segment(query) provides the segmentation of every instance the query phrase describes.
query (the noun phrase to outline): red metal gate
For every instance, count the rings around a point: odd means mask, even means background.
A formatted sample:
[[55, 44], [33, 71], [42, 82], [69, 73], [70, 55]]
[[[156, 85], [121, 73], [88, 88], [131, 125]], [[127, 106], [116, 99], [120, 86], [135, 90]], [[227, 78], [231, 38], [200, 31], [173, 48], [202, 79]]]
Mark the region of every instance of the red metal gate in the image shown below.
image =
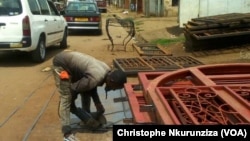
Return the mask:
[[140, 72], [138, 76], [140, 84], [133, 84], [129, 83], [125, 84], [125, 90], [129, 103], [133, 117], [133, 123], [138, 124], [165, 124], [188, 125], [190, 124], [195, 125], [227, 125], [250, 124], [250, 64], [246, 63], [237, 63], [235, 64], [227, 64], [205, 65], [187, 68], [169, 72]]

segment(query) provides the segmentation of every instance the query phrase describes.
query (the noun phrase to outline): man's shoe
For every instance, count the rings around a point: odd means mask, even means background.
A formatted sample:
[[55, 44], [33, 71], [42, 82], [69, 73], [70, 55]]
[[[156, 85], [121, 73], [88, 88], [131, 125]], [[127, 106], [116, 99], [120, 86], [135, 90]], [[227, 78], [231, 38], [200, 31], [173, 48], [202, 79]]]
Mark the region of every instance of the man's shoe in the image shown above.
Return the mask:
[[80, 141], [77, 137], [76, 138], [74, 134], [70, 134], [64, 137], [64, 141]]
[[99, 128], [101, 124], [96, 120], [92, 118], [91, 118], [86, 122], [86, 126], [92, 130]]
[[107, 124], [107, 121], [104, 115], [98, 112], [92, 112], [91, 114], [94, 119], [98, 121], [101, 125], [103, 125]]

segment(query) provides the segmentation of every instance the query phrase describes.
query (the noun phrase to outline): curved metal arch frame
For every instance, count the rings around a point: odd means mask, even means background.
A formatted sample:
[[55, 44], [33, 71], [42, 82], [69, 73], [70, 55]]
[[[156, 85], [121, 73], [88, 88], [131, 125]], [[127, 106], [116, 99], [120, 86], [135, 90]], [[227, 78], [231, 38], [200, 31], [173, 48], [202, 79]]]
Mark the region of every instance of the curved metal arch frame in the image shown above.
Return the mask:
[[106, 32], [109, 39], [111, 43], [111, 51], [115, 50], [114, 49], [114, 45], [115, 47], [114, 41], [109, 31], [109, 28], [113, 26], [113, 27], [117, 27], [118, 26], [113, 24], [116, 23], [120, 24], [119, 28], [120, 27], [124, 27], [129, 28], [128, 34], [123, 40], [122, 44], [119, 44], [125, 47], [124, 48], [125, 52], [126, 50], [127, 45], [135, 35], [136, 34], [135, 31], [134, 22], [132, 20], [128, 19], [112, 18], [107, 18], [106, 21]]
[[[250, 63], [232, 63], [230, 64], [226, 64], [204, 65], [196, 67], [192, 67], [171, 72], [167, 72], [160, 75], [148, 83], [144, 89], [144, 94], [147, 104], [154, 105], [156, 110], [156, 119], [155, 123], [162, 124], [193, 124], [197, 125], [204, 124], [250, 124], [250, 102], [243, 97], [247, 94], [250, 95]], [[198, 103], [203, 101], [203, 105], [199, 108], [201, 112], [194, 112], [190, 103]], [[183, 99], [183, 93], [186, 97], [189, 93], [198, 98], [192, 99], [188, 97]], [[212, 106], [215, 112], [207, 112]], [[205, 116], [210, 116], [211, 120], [206, 119]], [[193, 83], [185, 83], [187, 80]], [[171, 101], [166, 97], [171, 97]], [[203, 97], [205, 93], [206, 98]], [[226, 117], [228, 113], [230, 116]], [[217, 110], [221, 112], [216, 112]]]

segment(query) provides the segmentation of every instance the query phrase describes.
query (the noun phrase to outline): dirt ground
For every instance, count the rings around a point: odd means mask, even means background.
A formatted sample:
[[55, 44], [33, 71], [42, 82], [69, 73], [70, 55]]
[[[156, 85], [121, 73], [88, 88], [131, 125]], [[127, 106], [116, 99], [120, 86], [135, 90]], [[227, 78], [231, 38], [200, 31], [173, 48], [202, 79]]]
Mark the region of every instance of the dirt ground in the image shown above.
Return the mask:
[[[46, 67], [51, 67], [51, 62], [54, 55], [62, 50], [53, 48], [48, 50], [48, 58], [44, 63], [38, 64], [31, 64], [29, 58], [24, 54], [0, 54], [0, 75], [1, 79], [0, 94], [1, 101], [0, 106], [0, 141], [21, 141], [58, 141], [62, 140], [62, 137], [60, 129], [60, 122], [58, 116], [58, 107], [59, 95], [56, 89], [51, 71], [43, 71]], [[123, 14], [122, 10], [116, 9], [115, 10], [111, 9], [109, 12], [103, 15], [103, 35], [97, 36], [82, 34], [84, 35], [70, 35], [68, 39], [69, 49], [89, 54], [105, 62], [112, 67], [114, 58], [120, 58], [139, 57], [137, 52], [133, 50], [131, 44], [141, 41], [148, 41], [159, 38], [177, 38], [183, 35], [180, 28], [178, 28], [177, 17], [161, 18], [148, 18], [133, 13]], [[113, 52], [107, 49], [110, 43], [107, 37], [105, 29], [105, 18], [110, 17], [115, 14], [125, 18], [131, 17], [135, 18], [135, 21], [142, 21], [142, 24], [138, 25], [137, 29], [141, 29], [136, 34], [138, 35], [128, 44], [126, 52], [122, 46], [117, 45]], [[199, 52], [193, 53], [185, 52], [183, 43], [180, 42], [165, 46], [165, 50], [171, 52], [176, 56], [190, 55], [201, 61], [205, 64], [222, 63], [249, 62], [250, 54], [246, 47], [223, 50], [219, 51]], [[123, 117], [123, 115], [112, 115], [120, 112], [121, 105], [113, 103], [111, 98], [116, 94], [112, 93], [109, 96], [109, 100], [105, 100], [104, 95], [102, 98], [106, 108], [108, 121], [114, 121]], [[85, 133], [80, 133], [76, 135], [82, 140], [95, 141], [103, 140], [108, 141], [112, 141], [112, 131], [103, 134]], [[122, 39], [126, 34], [125, 30], [120, 28], [111, 30], [115, 39], [115, 43], [121, 43]], [[129, 77], [127, 82], [136, 82], [139, 80], [135, 77]]]

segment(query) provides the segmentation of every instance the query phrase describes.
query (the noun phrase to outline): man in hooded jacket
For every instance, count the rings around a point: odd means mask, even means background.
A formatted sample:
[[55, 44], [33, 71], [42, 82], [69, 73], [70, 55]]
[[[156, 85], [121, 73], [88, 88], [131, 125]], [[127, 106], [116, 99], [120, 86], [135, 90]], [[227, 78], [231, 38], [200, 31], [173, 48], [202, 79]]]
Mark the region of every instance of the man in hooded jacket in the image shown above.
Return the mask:
[[[116, 69], [112, 69], [105, 63], [89, 55], [82, 53], [74, 51], [65, 51], [56, 55], [53, 59], [53, 72], [55, 80], [56, 85], [60, 94], [60, 98], [59, 115], [61, 120], [62, 128], [62, 132], [64, 136], [64, 141], [69, 141], [74, 140], [75, 137], [72, 131], [70, 124], [70, 112], [74, 114], [82, 120], [88, 127], [93, 129], [98, 127], [100, 124], [96, 119], [91, 116], [90, 107], [91, 101], [91, 97], [95, 105], [97, 112], [97, 116], [102, 115], [105, 111], [97, 92], [97, 87], [105, 84], [106, 97], [108, 91], [113, 90], [124, 88], [123, 87], [127, 80], [126, 79], [126, 75], [123, 71]], [[80, 94], [82, 103], [82, 108], [76, 108], [75, 101], [79, 93]]]

